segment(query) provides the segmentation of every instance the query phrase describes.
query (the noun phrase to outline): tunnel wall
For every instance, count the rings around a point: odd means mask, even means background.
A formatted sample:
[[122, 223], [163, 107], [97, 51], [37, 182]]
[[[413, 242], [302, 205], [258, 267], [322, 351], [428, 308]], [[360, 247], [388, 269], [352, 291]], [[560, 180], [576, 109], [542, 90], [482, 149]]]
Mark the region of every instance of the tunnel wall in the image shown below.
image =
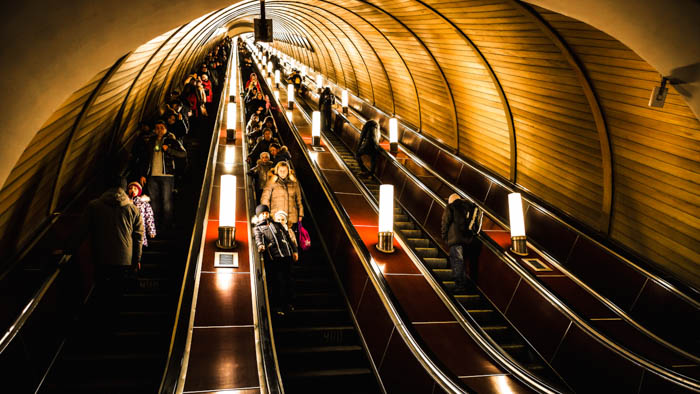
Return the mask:
[[[635, 9], [623, 9], [626, 29], [610, 28], [625, 38], [625, 44], [598, 29], [571, 17], [579, 15], [590, 23], [610, 20], [619, 10], [608, 8], [609, 15], [600, 18], [555, 0], [538, 0], [532, 2], [565, 11], [566, 15], [512, 0], [442, 2], [417, 0], [347, 1], [267, 1], [268, 17], [274, 18], [277, 46], [386, 112], [396, 116], [463, 157], [474, 162], [505, 181], [518, 185], [562, 214], [691, 283], [700, 286], [698, 196], [700, 144], [694, 98], [685, 91], [682, 97], [672, 86], [664, 109], [648, 108], [645, 102], [660, 79], [659, 71], [689, 64], [677, 54], [697, 53], [697, 40], [676, 41], [661, 65], [662, 41], [650, 52], [641, 38], [628, 32], [637, 15], [647, 14], [656, 1], [635, 2]], [[120, 14], [114, 4], [100, 6], [55, 4], [56, 11], [44, 28], [25, 36], [24, 46], [39, 41], [38, 49], [54, 56], [50, 62], [34, 65], [17, 44], [7, 46], [20, 54], [10, 61], [28, 64], [34, 77], [4, 109], [7, 129], [0, 134], [4, 185], [0, 193], [0, 233], [3, 253], [18, 248], [46, 218], [64, 208], [85, 182], [96, 175], [104, 147], [120, 148], [127, 144], [144, 109], [155, 107], [174, 80], [179, 82], [196, 57], [194, 50], [220, 26], [232, 27], [258, 16], [259, 1], [246, 1], [213, 11], [227, 3], [194, 1], [184, 5], [126, 1]], [[691, 33], [698, 15], [682, 15], [683, 8], [666, 8], [678, 22], [675, 27]], [[57, 111], [60, 95], [70, 83], [74, 92]], [[30, 5], [16, 9], [14, 21], [30, 16]], [[65, 38], [46, 41], [46, 33], [65, 33]], [[646, 17], [649, 30], [663, 31]], [[642, 51], [656, 69], [629, 47]], [[129, 47], [158, 36], [129, 53]], [[21, 30], [16, 21], [3, 28]], [[73, 6], [82, 10], [68, 17]], [[72, 43], [80, 32], [80, 45]], [[52, 41], [59, 51], [45, 44]]]

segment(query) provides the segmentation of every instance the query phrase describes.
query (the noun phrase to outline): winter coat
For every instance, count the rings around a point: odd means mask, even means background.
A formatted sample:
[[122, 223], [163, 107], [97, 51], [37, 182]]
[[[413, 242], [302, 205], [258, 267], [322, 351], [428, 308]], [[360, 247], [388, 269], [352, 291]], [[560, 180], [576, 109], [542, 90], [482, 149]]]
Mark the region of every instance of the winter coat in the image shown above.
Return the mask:
[[375, 150], [379, 150], [379, 131], [372, 127], [372, 123], [368, 122], [363, 126], [358, 146], [358, 151]]
[[329, 90], [328, 92], [324, 90], [324, 92], [320, 95], [319, 102], [319, 106], [321, 111], [330, 113], [333, 105], [335, 102], [335, 97]]
[[269, 146], [273, 143], [280, 143], [276, 138], [271, 138], [269, 141], [264, 139], [262, 136], [257, 139], [254, 147], [248, 157], [254, 160], [259, 159], [259, 155], [263, 152], [269, 152]]
[[266, 247], [264, 253], [273, 260], [290, 257], [297, 252], [297, 246], [291, 239], [289, 232], [282, 224], [275, 222], [268, 218], [267, 220], [259, 220], [257, 217], [252, 220], [255, 225], [253, 229], [255, 241], [258, 247], [262, 246]]
[[[163, 152], [163, 170], [166, 175], [175, 175], [175, 158], [183, 159], [187, 157], [185, 149], [181, 142], [177, 140], [174, 134], [167, 132], [163, 137], [161, 145], [168, 145], [168, 150]], [[139, 176], [144, 176], [146, 177], [151, 175], [152, 160], [155, 148], [159, 138], [155, 136], [148, 141], [145, 151], [139, 159], [140, 166], [139, 171]]]
[[290, 162], [291, 160], [291, 156], [289, 152], [287, 147], [283, 145], [274, 157], [271, 154], [271, 161], [273, 161], [275, 165], [281, 161], [285, 161]]
[[288, 223], [293, 224], [298, 222], [299, 218], [304, 216], [302, 200], [298, 182], [290, 169], [289, 175], [284, 179], [280, 178], [271, 171], [268, 177], [268, 181], [262, 193], [261, 199], [260, 203], [266, 205], [270, 208], [270, 212], [285, 211], [288, 215]]
[[143, 246], [148, 246], [147, 238], [156, 238], [156, 228], [155, 223], [154, 216], [150, 202], [150, 198], [145, 195], [133, 197], [133, 202], [135, 206], [139, 209], [143, 223], [144, 228], [146, 232], [143, 237]]
[[144, 235], [144, 228], [139, 209], [135, 206], [122, 188], [113, 188], [108, 190], [98, 198], [89, 202], [85, 210], [81, 232], [88, 233], [91, 239], [92, 252], [95, 264], [114, 266], [130, 266], [140, 262], [142, 251], [142, 242]]
[[248, 172], [249, 175], [256, 175], [256, 184], [258, 189], [262, 189], [267, 184], [269, 172], [275, 167], [275, 163], [270, 160], [263, 162], [259, 159], [256, 163], [256, 166], [250, 169]]
[[462, 199], [458, 199], [446, 207], [443, 213], [441, 225], [441, 234], [448, 246], [461, 245], [467, 245], [471, 243], [473, 238], [473, 234], [467, 227], [467, 215], [473, 207], [473, 203]]
[[211, 103], [212, 101], [213, 94], [212, 89], [212, 85], [211, 81], [202, 81], [202, 87], [203, 87], [206, 94], [206, 103]]

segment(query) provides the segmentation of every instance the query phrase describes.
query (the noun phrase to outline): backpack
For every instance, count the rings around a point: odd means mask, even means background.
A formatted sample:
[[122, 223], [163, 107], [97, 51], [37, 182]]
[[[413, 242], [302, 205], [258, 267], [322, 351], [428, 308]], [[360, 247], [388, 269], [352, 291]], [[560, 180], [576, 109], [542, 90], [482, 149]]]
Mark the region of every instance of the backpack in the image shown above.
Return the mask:
[[478, 234], [481, 230], [483, 219], [483, 211], [474, 203], [471, 208], [467, 212], [465, 219], [466, 230], [474, 234]]

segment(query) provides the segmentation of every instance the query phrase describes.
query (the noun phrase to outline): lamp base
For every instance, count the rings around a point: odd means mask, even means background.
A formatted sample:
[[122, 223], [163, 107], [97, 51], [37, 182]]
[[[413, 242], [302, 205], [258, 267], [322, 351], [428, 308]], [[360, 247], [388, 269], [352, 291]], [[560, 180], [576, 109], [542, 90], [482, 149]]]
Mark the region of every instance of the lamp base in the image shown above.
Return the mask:
[[396, 142], [391, 142], [390, 145], [390, 153], [394, 154], [398, 153], [398, 143]]
[[348, 107], [342, 107], [342, 113], [346, 115], [347, 115], [349, 111]]
[[522, 256], [527, 256], [529, 253], [527, 247], [526, 240], [526, 236], [517, 236], [511, 237], [512, 245], [510, 251], [516, 254]]
[[312, 146], [315, 147], [319, 147], [320, 145], [320, 136], [312, 136]]
[[292, 102], [288, 102], [288, 107], [286, 107], [290, 110], [293, 110], [294, 108], [294, 103]]
[[236, 102], [236, 96], [235, 94], [231, 94], [229, 97], [229, 101], [233, 103], [234, 102]]
[[378, 242], [376, 245], [376, 249], [381, 252], [389, 254], [394, 252], [393, 241], [393, 232], [378, 232]]
[[229, 143], [235, 143], [236, 137], [236, 133], [234, 129], [227, 129], [226, 132], [226, 142]]
[[237, 245], [235, 238], [235, 226], [219, 226], [218, 229], [218, 238], [216, 244], [218, 248], [227, 250], [234, 249]]

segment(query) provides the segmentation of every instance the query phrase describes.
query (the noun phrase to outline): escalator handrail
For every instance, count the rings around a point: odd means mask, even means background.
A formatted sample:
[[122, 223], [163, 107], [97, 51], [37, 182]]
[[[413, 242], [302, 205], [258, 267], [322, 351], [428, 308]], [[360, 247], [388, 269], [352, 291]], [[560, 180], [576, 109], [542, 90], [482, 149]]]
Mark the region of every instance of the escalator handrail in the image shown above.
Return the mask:
[[[500, 366], [511, 373], [526, 385], [540, 392], [549, 393], [559, 393], [558, 389], [543, 381], [530, 373], [509, 355], [489, 336], [483, 330], [467, 312], [462, 305], [457, 303], [453, 298], [449, 296], [437, 281], [432, 273], [418, 257], [412, 247], [408, 245], [399, 233], [395, 233], [396, 238], [404, 251], [421, 273], [433, 290], [460, 325], [482, 350], [495, 360]], [[326, 137], [322, 135], [333, 156], [362, 194], [375, 212], [379, 213], [379, 206], [367, 188], [357, 180], [335, 149], [328, 141]], [[445, 206], [441, 199], [430, 190], [423, 189], [441, 205]], [[302, 111], [307, 121], [311, 121], [306, 113]], [[406, 174], [415, 179], [413, 174]]]
[[[589, 334], [597, 341], [632, 362], [667, 380], [691, 389], [700, 390], [700, 382], [658, 365], [618, 344], [596, 330], [548, 289], [541, 284], [531, 273], [523, 268], [512, 256], [505, 252], [491, 239], [479, 233], [478, 237], [485, 244], [499, 257], [531, 285], [554, 306], [563, 313], [580, 328]], [[414, 175], [398, 162], [395, 157], [382, 149], [381, 154], [388, 156], [403, 173], [411, 178], [415, 183], [439, 202], [444, 208], [447, 204]], [[483, 206], [448, 183], [446, 183], [463, 196], [466, 197], [483, 209]], [[410, 157], [422, 165], [426, 165], [419, 159]], [[356, 126], [349, 124], [354, 130], [359, 132]]]
[[[409, 350], [428, 373], [443, 389], [451, 393], [464, 393], [463, 389], [446, 374], [430, 357], [422, 348], [411, 332], [393, 301], [390, 289], [377, 265], [372, 263], [372, 259], [370, 253], [360, 239], [349, 218], [334, 194], [326, 179], [320, 172], [317, 166], [309, 164], [310, 167], [331, 205], [355, 251], [368, 275], [370, 280], [389, 315], [397, 331], [406, 344]], [[303, 147], [302, 152], [307, 163], [313, 163], [303, 140], [296, 126], [284, 116], [280, 116], [286, 123], [299, 146]]]
[[[269, 306], [264, 278], [263, 260], [255, 245], [253, 238], [253, 224], [249, 219], [248, 224], [249, 252], [252, 267], [251, 276], [253, 283], [251, 289], [254, 303], [255, 329], [258, 340], [255, 347], [259, 349], [259, 363], [258, 368], [262, 369], [260, 378], [264, 380], [264, 388], [261, 381], [261, 391], [274, 394], [285, 393], [279, 367], [271, 321]], [[245, 187], [246, 203], [247, 212], [249, 217], [255, 212], [256, 203], [251, 187]], [[248, 157], [248, 146], [244, 123], [244, 128], [242, 132], [242, 158]], [[242, 73], [238, 72], [238, 98], [243, 97]], [[248, 177], [249, 166], [247, 160], [242, 159], [244, 170], [244, 176]], [[241, 115], [245, 121], [245, 105], [241, 105]]]
[[[592, 242], [634, 269], [687, 302], [697, 309], [700, 309], [700, 299], [696, 299], [665, 279], [634, 262], [603, 243], [597, 240], [578, 228], [529, 198], [523, 194], [523, 200], [534, 206], [539, 210], [546, 214], [576, 233], [577, 235], [585, 237], [588, 241]], [[519, 191], [514, 189], [499, 179], [463, 159], [434, 141], [431, 137], [417, 131], [401, 119], [397, 117], [401, 127], [405, 128], [418, 135], [445, 154], [456, 160], [462, 164], [467, 166], [489, 180], [503, 187], [510, 192]], [[361, 97], [353, 95], [351, 96], [357, 100], [362, 102], [388, 118], [393, 117]], [[700, 297], [700, 290], [692, 286], [687, 283], [683, 282], [683, 285]], [[363, 118], [354, 108], [349, 107], [355, 114], [359, 118]], [[399, 146], [403, 147], [405, 151], [410, 151], [399, 140]]]
[[[195, 295], [195, 284], [202, 258], [202, 253], [211, 192], [214, 178], [214, 173], [218, 149], [219, 132], [222, 121], [223, 106], [228, 101], [223, 98], [228, 87], [224, 85], [219, 93], [219, 102], [209, 147], [209, 154], [207, 160], [191, 238], [178, 301], [166, 364], [158, 392], [162, 394], [173, 394], [177, 391], [186, 349], [190, 336], [189, 324], [192, 317], [192, 307]], [[228, 81], [231, 65], [229, 61], [224, 80]]]
[[0, 355], [4, 352], [11, 343], [12, 341], [21, 330], [36, 308], [42, 300], [44, 296], [53, 284], [61, 271], [66, 264], [72, 260], [72, 255], [68, 254], [62, 254], [55, 270], [49, 277], [45, 279], [43, 283], [26, 304], [18, 316], [13, 322], [0, 339]]

